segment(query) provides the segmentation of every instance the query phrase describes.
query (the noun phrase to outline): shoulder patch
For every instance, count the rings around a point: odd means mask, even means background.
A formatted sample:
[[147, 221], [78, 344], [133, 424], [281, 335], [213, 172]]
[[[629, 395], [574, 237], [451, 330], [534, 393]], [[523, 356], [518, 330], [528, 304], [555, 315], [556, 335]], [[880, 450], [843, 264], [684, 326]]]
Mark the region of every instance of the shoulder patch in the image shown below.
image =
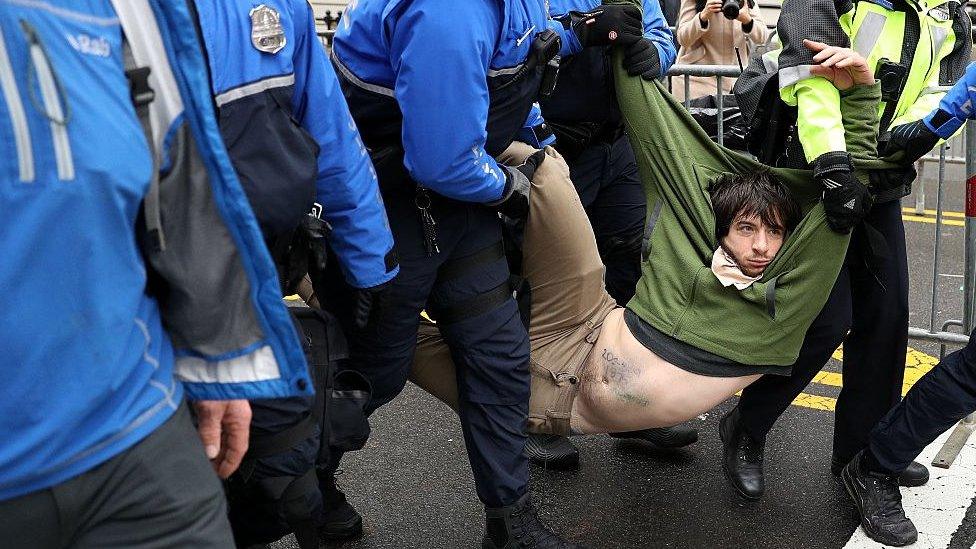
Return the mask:
[[251, 10], [249, 14], [251, 21], [251, 37], [252, 45], [258, 50], [265, 53], [276, 54], [285, 47], [287, 40], [278, 11], [266, 5], [261, 4]]

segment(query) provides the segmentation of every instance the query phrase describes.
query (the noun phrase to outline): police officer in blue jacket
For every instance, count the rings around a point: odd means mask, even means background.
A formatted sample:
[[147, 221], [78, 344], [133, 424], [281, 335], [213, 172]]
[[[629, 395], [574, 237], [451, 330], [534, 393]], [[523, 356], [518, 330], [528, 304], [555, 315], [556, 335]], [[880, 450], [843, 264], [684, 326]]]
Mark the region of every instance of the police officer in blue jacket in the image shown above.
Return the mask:
[[[311, 389], [299, 340], [276, 290], [277, 280], [256, 223], [219, 138], [202, 55], [185, 2], [146, 0], [63, 0], [59, 2], [4, 3], [0, 11], [0, 215], [1, 219], [0, 373], [4, 381], [0, 403], [0, 539], [9, 547], [228, 547], [233, 543], [222, 489], [213, 468], [224, 478], [235, 469], [247, 445], [250, 399], [309, 395]], [[200, 437], [196, 434], [184, 398], [191, 401], [198, 416]]]
[[[306, 243], [307, 234], [295, 233], [314, 229], [320, 220], [328, 223], [327, 238], [365, 322], [374, 301], [399, 270], [393, 251], [393, 240], [372, 164], [347, 107], [332, 66], [316, 33], [314, 15], [306, 0], [266, 0], [261, 3], [222, 0], [195, 3], [208, 58], [214, 97], [225, 144], [287, 286], [306, 262], [291, 258], [308, 253], [307, 244], [325, 247], [322, 240]], [[316, 481], [315, 466], [321, 443], [321, 424], [324, 411], [312, 409], [317, 401], [309, 397], [254, 401], [251, 434], [254, 449], [229, 485], [231, 523], [240, 546], [271, 542], [294, 530], [300, 545], [318, 547], [318, 540], [354, 537], [361, 532], [361, 519], [347, 503], [328, 469]], [[320, 320], [332, 322], [328, 313], [319, 313]], [[329, 347], [340, 348], [342, 341], [328, 341]], [[325, 248], [311, 254], [325, 258]], [[323, 332], [341, 338], [334, 329]], [[276, 443], [265, 449], [265, 440]]]
[[[560, 60], [560, 77], [551, 96], [541, 103], [542, 114], [556, 137], [554, 146], [568, 162], [572, 179], [593, 227], [599, 251], [606, 267], [606, 287], [611, 296], [620, 304], [626, 304], [633, 295], [640, 275], [640, 254], [646, 214], [646, 200], [638, 174], [633, 150], [624, 132], [622, 118], [616, 99], [609, 63], [609, 48], [588, 48]], [[626, 48], [625, 56], [629, 74], [652, 79], [663, 77], [676, 58], [674, 42], [657, 0], [645, 0], [643, 4], [643, 37]], [[550, 468], [567, 469], [578, 467], [579, 452], [567, 437], [552, 435], [529, 435], [526, 451], [532, 461]], [[642, 440], [658, 448], [674, 448], [688, 445], [697, 440], [697, 431], [687, 426], [612, 434], [615, 438], [630, 438]], [[600, 9], [600, 0], [551, 0], [548, 7], [552, 18], [570, 27], [574, 13]]]
[[[372, 410], [395, 397], [405, 384], [413, 356], [420, 313], [424, 309], [438, 324], [458, 365], [459, 415], [477, 490], [488, 514], [484, 547], [568, 547], [536, 518], [527, 493], [527, 460], [523, 454], [529, 388], [528, 339], [511, 293], [498, 213], [517, 219], [527, 214], [527, 189], [543, 153], [538, 153], [517, 168], [501, 167], [492, 157], [504, 151], [524, 126], [542, 88], [553, 79], [550, 61], [556, 53], [573, 54], [588, 46], [632, 43], [641, 37], [640, 11], [631, 6], [605, 6], [587, 13], [574, 13], [566, 26], [548, 19], [542, 1], [456, 2], [449, 0], [363, 0], [349, 4], [333, 42], [333, 58], [349, 105], [373, 158], [400, 257], [401, 273], [382, 300], [374, 324], [352, 332], [352, 365], [372, 380]], [[544, 123], [527, 129], [543, 144], [547, 137]]]

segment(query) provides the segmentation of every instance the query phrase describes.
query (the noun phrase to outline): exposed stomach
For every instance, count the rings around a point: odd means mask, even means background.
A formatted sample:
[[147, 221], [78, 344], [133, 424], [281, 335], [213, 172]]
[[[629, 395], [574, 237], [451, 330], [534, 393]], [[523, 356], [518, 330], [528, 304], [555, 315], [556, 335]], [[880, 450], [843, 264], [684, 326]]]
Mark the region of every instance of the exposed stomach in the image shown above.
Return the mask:
[[619, 432], [670, 426], [689, 420], [713, 408], [759, 378], [759, 374], [736, 377], [712, 377], [691, 373], [668, 362], [641, 344], [630, 332], [624, 321], [624, 308], [617, 308], [608, 315], [595, 345], [583, 365], [580, 375], [580, 390], [573, 404], [571, 427], [575, 432], [584, 433]]

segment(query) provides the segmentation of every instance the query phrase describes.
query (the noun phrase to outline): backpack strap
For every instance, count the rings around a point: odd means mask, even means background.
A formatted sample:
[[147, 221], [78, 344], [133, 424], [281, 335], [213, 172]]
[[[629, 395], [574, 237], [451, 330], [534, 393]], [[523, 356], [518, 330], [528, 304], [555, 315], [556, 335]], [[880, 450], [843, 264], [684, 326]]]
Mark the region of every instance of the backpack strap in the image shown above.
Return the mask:
[[156, 253], [165, 250], [165, 242], [161, 222], [159, 190], [160, 181], [159, 174], [160, 163], [159, 152], [156, 146], [150, 118], [150, 105], [155, 98], [155, 92], [149, 84], [150, 66], [138, 67], [127, 38], [123, 35], [123, 54], [125, 74], [129, 84], [130, 96], [149, 148], [152, 159], [152, 166], [150, 183], [148, 191], [143, 201], [143, 210], [147, 232], [148, 244]]

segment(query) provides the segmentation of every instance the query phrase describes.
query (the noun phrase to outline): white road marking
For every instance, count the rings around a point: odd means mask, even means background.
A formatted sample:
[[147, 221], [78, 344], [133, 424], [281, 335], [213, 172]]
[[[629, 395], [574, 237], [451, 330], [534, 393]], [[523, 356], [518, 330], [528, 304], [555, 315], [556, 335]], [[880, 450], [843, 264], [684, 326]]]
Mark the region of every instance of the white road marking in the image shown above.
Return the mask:
[[[951, 429], [924, 450], [917, 460], [927, 466], [932, 476], [926, 486], [915, 488], [902, 488], [903, 502], [908, 517], [912, 519], [919, 532], [918, 542], [910, 547], [914, 549], [946, 549], [952, 535], [960, 526], [967, 510], [976, 494], [976, 436], [970, 439], [950, 469], [931, 467], [931, 461], [949, 434]], [[859, 526], [843, 549], [872, 549], [885, 547], [867, 537]]]

